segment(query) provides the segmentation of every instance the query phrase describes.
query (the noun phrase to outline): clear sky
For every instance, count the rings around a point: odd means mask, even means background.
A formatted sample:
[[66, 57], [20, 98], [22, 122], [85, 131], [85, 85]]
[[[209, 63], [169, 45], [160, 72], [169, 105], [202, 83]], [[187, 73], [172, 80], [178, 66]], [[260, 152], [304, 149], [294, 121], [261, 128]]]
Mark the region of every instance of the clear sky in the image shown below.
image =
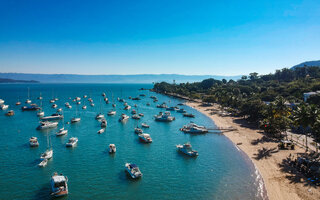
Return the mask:
[[100, 1], [62, 0], [28, 0], [24, 1], [8, 0], [0, 0], [0, 72], [47, 73], [100, 74], [131, 74], [152, 73], [156, 74], [165, 73], [191, 74], [232, 75], [247, 74], [254, 71], [264, 74], [272, 72], [278, 69], [295, 65], [304, 61], [320, 59], [320, 0], [216, 0], [104, 0]]

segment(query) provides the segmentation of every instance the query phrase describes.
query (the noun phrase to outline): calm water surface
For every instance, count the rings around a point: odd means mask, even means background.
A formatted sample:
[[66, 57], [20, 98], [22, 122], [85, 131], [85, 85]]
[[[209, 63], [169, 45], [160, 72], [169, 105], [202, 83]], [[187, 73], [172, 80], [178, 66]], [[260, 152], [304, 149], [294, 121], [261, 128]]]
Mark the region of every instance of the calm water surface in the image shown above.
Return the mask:
[[[59, 199], [93, 199], [97, 200], [108, 199], [262, 199], [260, 185], [260, 179], [250, 161], [223, 135], [215, 133], [194, 136], [180, 132], [179, 128], [190, 122], [190, 118], [184, 118], [181, 113], [171, 112], [177, 118], [173, 123], [167, 123], [155, 122], [153, 118], [161, 109], [156, 107], [157, 103], [167, 102], [169, 106], [173, 106], [182, 101], [146, 91], [138, 91], [140, 87], [151, 88], [153, 85], [109, 84], [0, 84], [0, 98], [5, 100], [5, 104], [15, 111], [15, 116], [8, 117], [3, 114], [7, 111], [0, 111], [0, 197], [6, 199], [50, 199], [50, 176], [56, 171], [67, 176], [69, 180], [69, 196]], [[55, 133], [62, 125], [62, 121], [59, 122], [59, 128], [48, 130], [54, 151], [53, 159], [49, 161], [46, 168], [38, 168], [40, 154], [46, 150], [46, 131], [36, 131], [39, 121], [35, 111], [28, 111], [22, 112], [21, 108], [28, 96], [28, 86], [30, 90], [30, 98], [34, 103], [41, 104], [37, 98], [41, 91], [43, 98], [43, 108], [46, 115], [50, 115], [56, 112], [48, 101], [53, 97], [60, 99], [55, 103], [64, 110], [65, 122], [69, 121], [75, 115], [76, 105], [69, 99], [78, 96], [82, 98], [82, 103], [79, 107], [81, 122], [77, 124], [66, 124], [65, 126], [69, 131], [68, 135], [56, 138]], [[117, 116], [106, 116], [108, 123], [107, 131], [100, 135], [96, 133], [100, 128], [100, 123], [94, 119], [100, 108], [101, 92], [106, 92], [108, 98], [112, 101], [112, 96], [125, 98], [130, 105], [138, 104], [137, 111], [146, 114], [139, 120], [129, 119], [126, 124], [118, 123], [120, 113], [125, 113], [131, 116], [131, 111], [124, 111], [122, 103], [117, 102]], [[146, 121], [151, 127], [145, 131], [150, 134], [153, 140], [152, 144], [142, 144], [134, 132], [134, 127]], [[175, 145], [184, 143], [189, 141], [199, 153], [198, 158], [192, 158], [179, 154], [176, 150]], [[137, 163], [144, 176], [139, 180], [131, 180], [124, 171], [124, 166], [126, 162]], [[215, 126], [210, 119], [190, 107], [183, 106], [187, 111], [197, 115], [193, 122], [210, 127]], [[66, 148], [65, 144], [69, 137], [79, 137], [77, 148]], [[39, 148], [29, 148], [28, 140], [31, 136], [37, 136], [40, 144]], [[117, 144], [117, 153], [113, 156], [107, 152], [109, 143]], [[107, 104], [102, 101], [102, 109], [105, 114], [112, 108], [111, 103]], [[141, 101], [128, 100], [129, 96], [135, 97], [141, 94], [147, 94]], [[81, 97], [86, 94], [94, 100], [95, 107], [91, 107], [87, 100]], [[158, 96], [159, 102], [155, 103], [148, 97], [152, 95]], [[64, 102], [69, 102], [73, 108], [69, 109], [64, 107]], [[22, 102], [22, 106], [14, 106], [18, 99]], [[80, 108], [83, 104], [87, 105], [87, 111]], [[151, 105], [147, 106], [148, 101]]]

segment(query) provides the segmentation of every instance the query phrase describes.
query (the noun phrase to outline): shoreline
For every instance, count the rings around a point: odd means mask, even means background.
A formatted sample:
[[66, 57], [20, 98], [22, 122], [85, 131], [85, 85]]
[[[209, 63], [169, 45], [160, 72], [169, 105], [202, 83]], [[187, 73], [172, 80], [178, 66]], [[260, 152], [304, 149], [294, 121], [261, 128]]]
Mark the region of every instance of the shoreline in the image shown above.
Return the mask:
[[[282, 162], [290, 156], [295, 156], [299, 153], [303, 153], [304, 150], [296, 145], [295, 150], [280, 150], [279, 152], [277, 147], [278, 143], [266, 137], [262, 132], [262, 131], [252, 126], [246, 122], [246, 120], [236, 117], [229, 116], [222, 113], [217, 105], [203, 107], [200, 102], [196, 102], [186, 101], [186, 105], [195, 109], [208, 117], [219, 127], [232, 127], [237, 129], [223, 133], [233, 144], [247, 156], [258, 171], [264, 184], [264, 189], [266, 193], [266, 199], [275, 200], [303, 200], [308, 199], [313, 200], [320, 199], [320, 191], [305, 182], [304, 176], [294, 175], [288, 171]], [[261, 154], [266, 156], [260, 158]]]

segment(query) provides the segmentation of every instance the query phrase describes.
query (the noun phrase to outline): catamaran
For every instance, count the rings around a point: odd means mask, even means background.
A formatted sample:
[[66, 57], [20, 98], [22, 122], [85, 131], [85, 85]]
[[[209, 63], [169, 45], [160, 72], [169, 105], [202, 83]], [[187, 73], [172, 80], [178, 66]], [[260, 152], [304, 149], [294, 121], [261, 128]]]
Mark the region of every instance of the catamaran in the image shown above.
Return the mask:
[[56, 197], [64, 196], [68, 194], [68, 184], [67, 186], [68, 179], [67, 177], [62, 175], [63, 174], [57, 175], [59, 174], [55, 172], [53, 176], [52, 175], [51, 180], [50, 182], [52, 191], [52, 195]]

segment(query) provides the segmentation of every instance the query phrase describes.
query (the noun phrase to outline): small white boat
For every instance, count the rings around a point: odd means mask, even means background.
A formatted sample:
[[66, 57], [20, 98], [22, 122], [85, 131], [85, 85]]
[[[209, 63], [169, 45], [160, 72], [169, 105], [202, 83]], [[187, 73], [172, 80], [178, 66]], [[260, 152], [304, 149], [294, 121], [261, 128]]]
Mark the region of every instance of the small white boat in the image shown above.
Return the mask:
[[74, 98], [77, 100], [75, 101], [80, 101], [82, 99], [79, 97]]
[[107, 121], [104, 119], [102, 119], [101, 122], [101, 127], [103, 128], [107, 127]]
[[75, 147], [73, 146], [77, 145], [78, 141], [78, 138], [76, 137], [71, 137], [67, 143], [66, 142], [66, 147]]
[[58, 123], [59, 122], [51, 122], [47, 121], [44, 121], [40, 122], [40, 124], [37, 128], [37, 130], [41, 130], [51, 128], [57, 127]]
[[165, 104], [167, 103], [162, 103], [162, 104], [155, 106], [158, 108], [167, 108], [169, 107]]
[[10, 110], [4, 115], [9, 116], [13, 116], [15, 114], [13, 110]]
[[38, 165], [40, 167], [45, 167], [47, 165], [48, 161], [47, 159], [43, 159]]
[[104, 93], [102, 93], [102, 96], [105, 97], [107, 95]]
[[29, 140], [30, 147], [38, 147], [39, 145], [37, 138], [38, 137], [31, 137]]
[[187, 155], [192, 157], [194, 156], [198, 156], [198, 152], [194, 150], [192, 150], [192, 147], [190, 143], [186, 143], [182, 145], [178, 144], [180, 145], [176, 145], [176, 146], [179, 151], [180, 152], [181, 152]]
[[183, 126], [180, 130], [186, 133], [199, 134], [203, 133], [207, 133], [208, 131], [208, 129], [206, 127], [197, 125], [198, 124], [193, 123], [189, 123], [189, 124]]
[[143, 113], [139, 113], [139, 116], [143, 117], [145, 115]]
[[37, 112], [37, 116], [41, 117], [44, 116], [45, 112], [44, 114], [44, 111], [39, 110], [41, 111]]
[[125, 106], [124, 110], [130, 110], [131, 108], [130, 104], [129, 106], [128, 104], [127, 106]]
[[132, 116], [132, 119], [138, 119], [142, 118], [138, 115], [136, 114]]
[[9, 108], [9, 105], [1, 104], [0, 107], [1, 110], [5, 110]]
[[43, 122], [44, 121], [59, 120], [64, 118], [65, 117], [61, 114], [55, 113], [50, 116], [42, 117], [40, 118]]
[[79, 117], [74, 117], [71, 119], [71, 123], [76, 123], [81, 121], [81, 118]]
[[101, 133], [105, 132], [105, 128], [100, 129], [97, 133], [99, 134], [103, 134]]
[[68, 105], [67, 108], [71, 109], [73, 107], [70, 105]]
[[129, 118], [130, 117], [124, 114], [122, 114], [119, 120], [119, 122], [124, 122], [128, 120]]
[[147, 125], [149, 124], [143, 123], [140, 125], [145, 128], [149, 128], [151, 126]]
[[87, 95], [84, 95], [83, 98], [87, 98]]
[[29, 100], [28, 98], [25, 102], [25, 103], [30, 104], [31, 102], [30, 98]]
[[148, 143], [152, 143], [152, 139], [149, 134], [145, 133], [142, 133], [138, 135], [140, 140], [143, 142]]
[[176, 119], [174, 118], [176, 117], [171, 116], [171, 113], [168, 111], [167, 111], [164, 113], [160, 112], [159, 114], [155, 116], [155, 120], [157, 121], [164, 122], [171, 122]]
[[79, 105], [82, 103], [79, 101], [76, 103]]
[[87, 106], [82, 106], [83, 111], [84, 110], [87, 109]]
[[96, 105], [93, 103], [91, 103], [90, 106], [93, 107]]
[[109, 147], [109, 153], [116, 153], [116, 148], [115, 144], [110, 144]]
[[113, 107], [116, 107], [116, 104], [112, 104]]
[[56, 98], [53, 100], [57, 101], [60, 99]]
[[21, 102], [19, 100], [18, 103], [17, 101], [15, 105], [21, 105]]
[[53, 104], [52, 107], [53, 108], [57, 108], [57, 104]]
[[60, 109], [57, 109], [57, 112], [62, 112], [62, 108], [58, 108]]
[[126, 171], [128, 172], [130, 176], [134, 179], [142, 177], [143, 174], [141, 172], [139, 168], [136, 164], [130, 163], [126, 163], [125, 166]]
[[62, 174], [58, 175], [59, 174], [55, 172], [53, 176], [52, 175], [51, 180], [50, 182], [52, 191], [52, 195], [56, 197], [60, 197], [63, 196], [68, 195], [68, 188], [67, 181], [68, 181], [67, 177], [63, 176]]
[[40, 159], [47, 159], [48, 160], [52, 158], [53, 156], [53, 150], [52, 149], [48, 149], [43, 153], [41, 154]]
[[140, 128], [138, 127], [137, 126], [134, 130], [136, 134], [142, 134], [143, 132], [144, 131]]
[[2, 99], [0, 99], [0, 104], [4, 104], [2, 103], [6, 102]]
[[115, 110], [111, 110], [106, 114], [110, 116], [112, 115], [115, 115], [116, 113], [116, 111]]
[[96, 115], [95, 119], [103, 119], [104, 117], [105, 116], [101, 113], [100, 113]]
[[50, 103], [54, 103], [55, 101], [55, 99], [52, 99], [51, 98]]
[[56, 136], [60, 136], [65, 135], [69, 132], [68, 131], [67, 129], [64, 129], [64, 127], [62, 128], [58, 130], [60, 131], [56, 132]]

